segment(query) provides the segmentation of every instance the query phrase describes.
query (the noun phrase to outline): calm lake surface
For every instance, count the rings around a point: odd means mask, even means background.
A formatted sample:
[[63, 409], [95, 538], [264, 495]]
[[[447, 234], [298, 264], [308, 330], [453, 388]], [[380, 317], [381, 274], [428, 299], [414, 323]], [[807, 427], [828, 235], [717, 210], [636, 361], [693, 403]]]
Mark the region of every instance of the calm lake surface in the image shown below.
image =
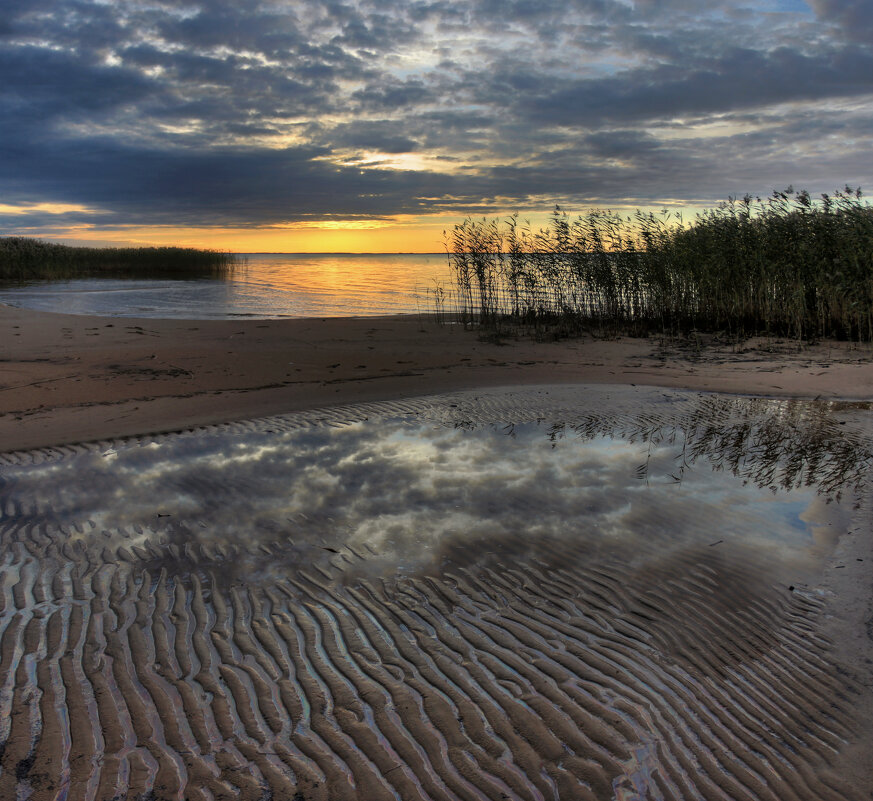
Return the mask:
[[65, 281], [40, 281], [21, 284], [0, 284], [0, 303], [38, 310], [100, 316], [193, 319], [262, 319], [340, 316], [368, 316], [417, 313], [434, 310], [433, 293], [438, 284], [448, 286], [451, 279], [445, 254], [240, 254], [245, 260], [231, 279], [200, 279], [194, 280], [93, 278]]

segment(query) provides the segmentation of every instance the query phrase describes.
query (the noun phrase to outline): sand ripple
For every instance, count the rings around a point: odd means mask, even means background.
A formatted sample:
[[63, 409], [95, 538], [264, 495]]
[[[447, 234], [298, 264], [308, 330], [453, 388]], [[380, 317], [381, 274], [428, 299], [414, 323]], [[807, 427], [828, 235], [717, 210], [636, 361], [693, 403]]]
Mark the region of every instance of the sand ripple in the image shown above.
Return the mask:
[[[857, 736], [852, 712], [861, 689], [832, 662], [820, 602], [815, 593], [788, 592], [754, 551], [693, 545], [663, 553], [594, 546], [586, 540], [498, 535], [491, 540], [447, 542], [438, 566], [401, 576], [370, 569], [378, 555], [352, 544], [324, 549], [324, 558], [300, 561], [267, 580], [246, 582], [220, 568], [230, 560], [255, 557], [285, 564], [281, 541], [227, 546], [171, 541], [159, 530], [130, 529], [109, 537], [87, 516], [72, 523], [44, 503], [17, 494], [12, 470], [0, 485], [0, 799], [269, 799], [294, 801], [360, 799], [747, 799], [751, 801], [843, 801], [864, 797], [842, 781], [835, 767], [844, 744]], [[429, 413], [455, 425], [475, 406], [483, 419], [506, 414], [505, 398], [465, 407], [432, 401]], [[421, 403], [321, 414], [317, 422], [331, 425], [387, 412], [422, 413]], [[7, 455], [7, 465], [65, 460], [81, 449]], [[250, 423], [259, 428], [313, 425], [312, 415]], [[642, 425], [627, 409], [626, 429]]]

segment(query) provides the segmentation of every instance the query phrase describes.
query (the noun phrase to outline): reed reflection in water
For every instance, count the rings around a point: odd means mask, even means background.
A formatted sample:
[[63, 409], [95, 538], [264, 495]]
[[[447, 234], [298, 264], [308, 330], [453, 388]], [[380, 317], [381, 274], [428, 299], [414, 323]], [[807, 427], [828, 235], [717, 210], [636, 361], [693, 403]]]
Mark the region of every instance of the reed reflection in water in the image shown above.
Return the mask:
[[870, 449], [858, 411], [821, 405], [590, 389], [584, 395], [474, 401], [471, 396], [351, 409], [273, 419], [216, 432], [74, 449], [66, 453], [7, 457], [0, 489], [3, 606], [0, 645], [0, 796], [198, 798], [762, 798], [860, 798], [835, 771], [842, 746], [856, 735], [850, 707], [856, 687], [829, 659], [815, 583], [838, 535], [858, 524]]

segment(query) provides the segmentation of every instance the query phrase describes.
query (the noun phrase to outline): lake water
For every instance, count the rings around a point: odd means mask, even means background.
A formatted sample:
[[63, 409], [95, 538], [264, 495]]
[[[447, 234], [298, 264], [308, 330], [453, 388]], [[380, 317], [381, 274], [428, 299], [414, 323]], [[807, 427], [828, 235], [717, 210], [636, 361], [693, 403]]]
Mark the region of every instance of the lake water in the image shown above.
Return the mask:
[[92, 278], [66, 281], [46, 281], [0, 285], [0, 303], [37, 310], [99, 316], [192, 319], [259, 319], [410, 314], [434, 310], [434, 291], [439, 284], [448, 287], [451, 281], [446, 254], [241, 254], [245, 261], [231, 279], [205, 279], [191, 280]]

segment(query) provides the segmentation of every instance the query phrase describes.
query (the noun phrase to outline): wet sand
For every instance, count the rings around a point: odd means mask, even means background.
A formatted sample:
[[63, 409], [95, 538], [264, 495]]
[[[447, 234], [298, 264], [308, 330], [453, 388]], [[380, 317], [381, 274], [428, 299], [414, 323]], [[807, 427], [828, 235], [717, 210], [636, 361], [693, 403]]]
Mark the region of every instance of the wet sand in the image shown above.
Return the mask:
[[[290, 415], [188, 435], [24, 453], [6, 459], [0, 493], [4, 563], [0, 585], [0, 797], [90, 799], [366, 801], [373, 799], [718, 799], [722, 801], [861, 801], [869, 795], [869, 678], [832, 637], [833, 604], [821, 587], [840, 572], [870, 578], [856, 551], [834, 552], [829, 520], [869, 533], [869, 473], [873, 451], [865, 408], [781, 403], [606, 387], [581, 396], [572, 389], [471, 393], [335, 409], [320, 416]], [[541, 444], [527, 486], [495, 501], [489, 484], [481, 488], [480, 531], [451, 530], [425, 547], [418, 527], [378, 524], [376, 485], [324, 481], [353, 466], [392, 493], [412, 492], [422, 506], [428, 487], [442, 487], [450, 506], [466, 499], [471, 482], [455, 464], [416, 480], [398, 471], [397, 436], [385, 424], [437, 428], [434, 455], [491, 421], [530, 420], [527, 446]], [[755, 538], [756, 521], [732, 503], [730, 516], [716, 513], [726, 490], [694, 492], [723, 476], [735, 494], [761, 489], [747, 510], [768, 509], [771, 483], [794, 486], [815, 525], [809, 546]], [[601, 438], [600, 456], [580, 471], [571, 460], [562, 472], [576, 517], [558, 512], [571, 527], [536, 536], [502, 527], [526, 508], [534, 521], [560, 503], [550, 444], [560, 432], [584, 455]], [[514, 464], [517, 432], [496, 428], [483, 462]], [[251, 506], [264, 493], [269, 500], [298, 499], [271, 520]], [[704, 484], [669, 482], [679, 455]], [[624, 477], [616, 500], [602, 495], [609, 470]], [[846, 486], [842, 513], [828, 502], [840, 478]], [[617, 462], [612, 437], [629, 443], [629, 457]], [[643, 480], [632, 467], [648, 451], [652, 461]], [[341, 438], [353, 449], [330, 451]]]
[[778, 397], [873, 398], [873, 349], [836, 343], [799, 348], [793, 343], [774, 340], [747, 343], [741, 351], [730, 345], [702, 348], [666, 346], [658, 339], [578, 340], [539, 343], [526, 339], [499, 344], [481, 341], [475, 332], [452, 325], [440, 326], [430, 317], [344, 318], [268, 321], [195, 321], [112, 319], [29, 311], [0, 305], [0, 450], [17, 450], [92, 440], [185, 429], [194, 426], [333, 405], [405, 398], [466, 388], [565, 383], [607, 383], [675, 387]]
[[[867, 406], [841, 403], [736, 406], [718, 396], [676, 398], [642, 385], [787, 397], [873, 399], [870, 351], [832, 344], [799, 350], [787, 343], [761, 342], [750, 348], [666, 349], [656, 340], [487, 343], [471, 332], [415, 318], [257, 322], [111, 321], [0, 308], [2, 479], [0, 486], [0, 797], [111, 799], [362, 801], [372, 799], [718, 799], [722, 801], [862, 801], [871, 794], [871, 596], [870, 491], [873, 439]], [[576, 415], [584, 436], [614, 432], [645, 449], [646, 441], [709, 442], [700, 454], [758, 487], [810, 481], [827, 497], [845, 484], [858, 493], [845, 537], [815, 528], [831, 544], [816, 567], [800, 576], [735, 538], [738, 520], [685, 508], [662, 521], [668, 538], [598, 545], [581, 526], [579, 538], [511, 534], [446, 537], [431, 567], [387, 571], [381, 551], [351, 538], [317, 499], [337, 467], [316, 473], [300, 515], [262, 525], [269, 536], [251, 540], [251, 510], [209, 517], [207, 490], [229, 498], [256, 499], [261, 479], [235, 467], [226, 478], [207, 481], [199, 471], [170, 479], [140, 520], [114, 473], [140, 482], [169, 444], [203, 448], [210, 431], [149, 436], [234, 420], [218, 430], [231, 436], [349, 426], [361, 421], [420, 415], [452, 430], [498, 421], [553, 420], [557, 437]], [[114, 521], [64, 481], [61, 470], [118, 459], [123, 450], [130, 463], [91, 483], [120, 505]], [[671, 520], [697, 530], [699, 539], [668, 548]], [[301, 552], [300, 539], [312, 532], [328, 537]], [[162, 504], [188, 499], [188, 519]], [[528, 500], [534, 512], [555, 502], [546, 495]], [[545, 492], [554, 483], [546, 469], [536, 475]], [[636, 515], [642, 532], [651, 533], [651, 516]], [[566, 384], [562, 390], [497, 388]], [[238, 535], [217, 537], [219, 519]], [[372, 449], [356, 460], [370, 472]], [[512, 492], [494, 500], [512, 508]], [[388, 470], [393, 487], [409, 486]], [[600, 396], [578, 385], [603, 385]]]

